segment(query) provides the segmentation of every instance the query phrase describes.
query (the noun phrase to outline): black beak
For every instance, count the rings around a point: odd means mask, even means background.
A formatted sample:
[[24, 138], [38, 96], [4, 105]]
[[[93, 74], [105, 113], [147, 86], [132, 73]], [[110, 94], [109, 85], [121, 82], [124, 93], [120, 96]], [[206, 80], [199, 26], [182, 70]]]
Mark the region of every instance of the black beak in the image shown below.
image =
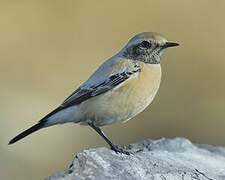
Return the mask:
[[171, 42], [167, 42], [163, 45], [162, 46], [163, 49], [176, 46], [180, 46], [179, 45], [178, 43]]

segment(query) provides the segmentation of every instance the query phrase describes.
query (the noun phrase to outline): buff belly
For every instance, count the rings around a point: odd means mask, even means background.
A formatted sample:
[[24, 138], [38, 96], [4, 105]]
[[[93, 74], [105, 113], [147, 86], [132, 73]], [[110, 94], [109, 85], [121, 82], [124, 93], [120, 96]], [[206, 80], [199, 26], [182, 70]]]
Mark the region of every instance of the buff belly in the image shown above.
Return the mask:
[[83, 125], [87, 124], [87, 121], [94, 121], [95, 125], [100, 126], [108, 125], [113, 123], [126, 121], [130, 119], [142, 111], [151, 103], [155, 96], [158, 90], [160, 84], [161, 76], [161, 68], [159, 64], [142, 64], [142, 71], [138, 74], [128, 80], [117, 87], [101, 95], [92, 98], [80, 104], [78, 108], [83, 112], [80, 117], [80, 121]]

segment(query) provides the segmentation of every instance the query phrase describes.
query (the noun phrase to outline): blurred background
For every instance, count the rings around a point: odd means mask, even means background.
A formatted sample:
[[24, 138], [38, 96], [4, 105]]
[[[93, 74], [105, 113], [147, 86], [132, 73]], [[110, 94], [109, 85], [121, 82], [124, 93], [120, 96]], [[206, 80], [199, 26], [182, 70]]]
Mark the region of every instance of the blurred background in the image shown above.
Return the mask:
[[43, 179], [53, 173], [66, 169], [77, 152], [85, 149], [108, 145], [91, 129], [72, 124], [57, 126], [42, 130], [11, 146], [6, 145], [9, 140], [23, 130], [31, 126], [45, 115], [56, 107], [96, 69], [105, 59], [110, 57], [124, 46], [128, 40], [137, 33], [145, 31], [153, 31], [161, 33], [168, 39], [180, 43], [180, 47], [168, 50], [164, 55], [162, 63], [163, 75], [161, 87], [152, 105], [139, 115], [125, 124], [118, 124], [103, 128], [115, 144], [128, 144], [148, 138], [157, 139], [163, 137], [186, 137], [196, 143], [204, 143], [225, 146], [225, 85], [224, 81], [225, 71], [225, 25], [224, 21], [225, 13], [225, 1], [221, 0], [214, 1], [210, 0], [190, 0], [186, 1], [174, 0], [167, 1], [163, 0], [145, 0], [135, 1], [123, 0], [105, 1], [63, 0], [65, 1], [51, 0], [30, 1], [0, 0], [0, 7], [0, 103], [1, 108], [0, 119], [0, 179], [9, 180]]

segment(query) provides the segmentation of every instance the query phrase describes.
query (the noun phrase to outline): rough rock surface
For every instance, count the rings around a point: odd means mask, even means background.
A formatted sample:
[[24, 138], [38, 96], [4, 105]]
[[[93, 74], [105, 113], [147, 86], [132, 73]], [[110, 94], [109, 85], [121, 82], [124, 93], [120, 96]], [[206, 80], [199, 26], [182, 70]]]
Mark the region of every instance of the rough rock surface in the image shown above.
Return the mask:
[[106, 148], [101, 148], [86, 150], [77, 154], [70, 167], [67, 171], [53, 175], [47, 179], [52, 180], [193, 180], [225, 180], [225, 148], [206, 145], [199, 145], [193, 144], [188, 140], [183, 138], [167, 139], [163, 138], [158, 140], [145, 140], [139, 143], [130, 145], [127, 148], [134, 154], [132, 155], [116, 154], [116, 153]]

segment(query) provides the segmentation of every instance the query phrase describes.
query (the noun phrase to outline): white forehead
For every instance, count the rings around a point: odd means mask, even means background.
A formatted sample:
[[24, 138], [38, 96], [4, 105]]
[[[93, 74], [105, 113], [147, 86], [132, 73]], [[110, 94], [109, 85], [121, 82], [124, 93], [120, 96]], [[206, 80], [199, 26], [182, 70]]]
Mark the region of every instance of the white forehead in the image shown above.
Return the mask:
[[138, 34], [131, 39], [129, 40], [128, 44], [136, 44], [141, 42], [145, 40], [158, 43], [159, 44], [163, 44], [167, 42], [167, 40], [159, 34], [154, 32], [144, 32], [139, 34]]

